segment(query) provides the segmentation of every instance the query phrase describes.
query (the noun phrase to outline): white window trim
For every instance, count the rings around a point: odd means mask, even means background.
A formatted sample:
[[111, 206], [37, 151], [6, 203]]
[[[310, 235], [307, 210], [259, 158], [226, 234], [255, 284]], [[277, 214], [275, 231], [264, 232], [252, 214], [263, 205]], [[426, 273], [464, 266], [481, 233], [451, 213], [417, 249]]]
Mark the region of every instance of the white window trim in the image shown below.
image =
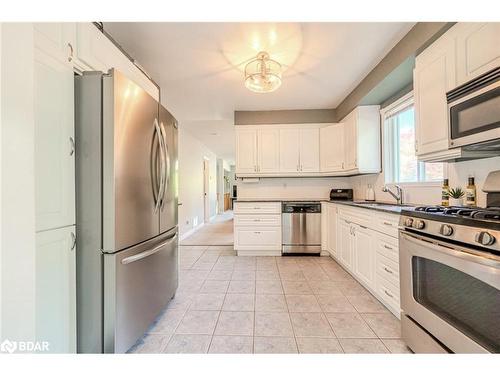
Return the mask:
[[[394, 182], [392, 176], [392, 160], [393, 162], [392, 147], [390, 151], [385, 150], [387, 133], [385, 120], [389, 115], [400, 111], [409, 106], [408, 101], [413, 98], [410, 105], [415, 103], [413, 90], [380, 110], [382, 130], [383, 169], [384, 177], [384, 183], [389, 186], [397, 185], [410, 187], [421, 188], [437, 187], [442, 185], [442, 181], [427, 181], [405, 182]], [[447, 178], [448, 170], [445, 165], [443, 172], [443, 178]], [[386, 166], [391, 166], [390, 169]]]

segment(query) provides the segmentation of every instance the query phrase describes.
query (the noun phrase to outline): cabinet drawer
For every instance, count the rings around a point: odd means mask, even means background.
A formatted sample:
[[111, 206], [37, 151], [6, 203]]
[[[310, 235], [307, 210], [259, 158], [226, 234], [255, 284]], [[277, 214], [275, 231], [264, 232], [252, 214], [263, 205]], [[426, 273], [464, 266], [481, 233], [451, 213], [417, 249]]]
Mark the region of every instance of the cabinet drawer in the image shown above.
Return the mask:
[[239, 214], [234, 216], [234, 225], [239, 227], [242, 226], [281, 226], [281, 214], [269, 214], [263, 215], [253, 214], [255, 215], [249, 214]]
[[234, 213], [237, 214], [281, 214], [281, 202], [240, 202], [236, 201], [234, 207]]
[[339, 210], [338, 211], [340, 216], [345, 220], [350, 223], [352, 222], [361, 226], [372, 228], [373, 227], [372, 220], [372, 211], [363, 208], [359, 208], [345, 207], [339, 206]]
[[389, 282], [379, 275], [377, 275], [377, 293], [380, 299], [384, 302], [390, 306], [396, 311], [400, 312], [400, 296], [399, 287], [394, 286], [393, 284]]
[[268, 227], [256, 226], [254, 227], [235, 227], [235, 250], [281, 250], [281, 227]]
[[399, 250], [398, 239], [378, 232], [377, 237], [377, 252], [395, 262], [399, 262]]
[[399, 215], [395, 214], [388, 214], [377, 212], [374, 218], [376, 229], [378, 231], [386, 234], [393, 237], [398, 237]]
[[394, 262], [394, 261], [387, 258], [379, 253], [377, 253], [376, 262], [376, 266], [378, 275], [382, 277], [388, 281], [392, 283], [399, 288], [399, 267], [398, 263]]

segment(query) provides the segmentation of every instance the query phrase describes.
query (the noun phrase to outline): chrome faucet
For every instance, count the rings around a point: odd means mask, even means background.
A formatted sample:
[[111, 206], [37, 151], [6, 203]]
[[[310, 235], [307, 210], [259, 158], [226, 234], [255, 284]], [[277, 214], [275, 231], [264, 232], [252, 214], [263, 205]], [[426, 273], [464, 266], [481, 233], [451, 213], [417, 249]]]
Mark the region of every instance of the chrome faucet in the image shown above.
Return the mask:
[[394, 186], [396, 189], [396, 193], [395, 193], [389, 189], [387, 185], [384, 185], [384, 186], [382, 189], [383, 192], [386, 192], [393, 196], [396, 200], [399, 205], [403, 204], [403, 189], [398, 185], [394, 185]]

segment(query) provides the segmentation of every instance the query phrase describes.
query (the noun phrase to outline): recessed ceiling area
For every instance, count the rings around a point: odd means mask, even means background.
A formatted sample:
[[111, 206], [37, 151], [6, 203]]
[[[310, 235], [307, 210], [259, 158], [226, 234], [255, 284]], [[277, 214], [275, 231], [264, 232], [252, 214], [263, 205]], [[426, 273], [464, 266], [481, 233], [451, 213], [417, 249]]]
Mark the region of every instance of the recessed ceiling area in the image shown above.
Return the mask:
[[[229, 160], [234, 160], [234, 141], [233, 118], [235, 110], [266, 110], [335, 108], [361, 81], [412, 27], [414, 23], [195, 23], [120, 23], [104, 23], [104, 29], [132, 56], [139, 62], [161, 87], [162, 103], [174, 114], [181, 126], [186, 128], [220, 157]], [[283, 83], [276, 91], [264, 94], [251, 92], [244, 85], [244, 66], [261, 51], [265, 51], [283, 66]]]

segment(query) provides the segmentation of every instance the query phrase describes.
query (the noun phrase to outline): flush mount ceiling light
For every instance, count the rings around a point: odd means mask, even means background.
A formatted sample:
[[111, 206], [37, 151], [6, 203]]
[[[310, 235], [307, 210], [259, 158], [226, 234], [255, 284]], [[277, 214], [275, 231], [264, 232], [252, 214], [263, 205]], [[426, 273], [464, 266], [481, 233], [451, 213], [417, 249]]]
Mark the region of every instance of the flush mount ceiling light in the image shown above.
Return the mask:
[[281, 64], [274, 60], [272, 60], [267, 52], [259, 52], [257, 56], [248, 63], [245, 67], [245, 86], [250, 90], [257, 93], [265, 93], [274, 91], [282, 84], [282, 69]]

